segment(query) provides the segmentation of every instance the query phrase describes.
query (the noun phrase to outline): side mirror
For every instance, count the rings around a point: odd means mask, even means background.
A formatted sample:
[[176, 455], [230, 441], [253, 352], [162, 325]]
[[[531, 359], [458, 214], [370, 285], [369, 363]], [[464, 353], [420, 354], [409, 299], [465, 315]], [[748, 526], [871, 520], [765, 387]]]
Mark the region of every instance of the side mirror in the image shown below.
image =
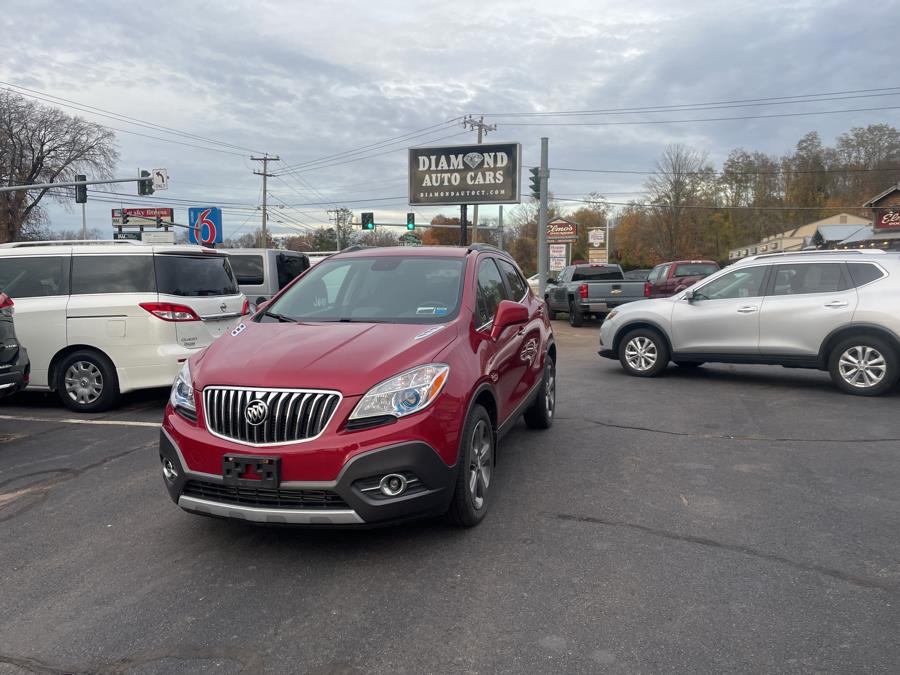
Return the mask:
[[255, 311], [258, 312], [263, 310], [269, 304], [269, 300], [267, 300], [263, 297], [258, 297], [255, 304], [256, 308]]
[[554, 285], [558, 282], [556, 277], [548, 277], [546, 281], [547, 286], [548, 285]]
[[684, 299], [688, 301], [689, 302], [693, 302], [695, 299], [695, 295], [693, 290], [691, 289], [687, 289], [684, 293]]
[[503, 300], [499, 304], [495, 315], [491, 332], [491, 338], [495, 340], [499, 337], [506, 328], [514, 325], [525, 324], [528, 320], [528, 311], [525, 306], [515, 302], [507, 300]]

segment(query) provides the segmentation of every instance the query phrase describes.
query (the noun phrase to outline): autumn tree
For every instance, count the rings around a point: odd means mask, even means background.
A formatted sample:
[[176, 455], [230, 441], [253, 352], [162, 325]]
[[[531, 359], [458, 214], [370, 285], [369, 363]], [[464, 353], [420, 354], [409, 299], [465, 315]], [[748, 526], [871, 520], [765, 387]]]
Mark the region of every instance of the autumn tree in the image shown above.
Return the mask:
[[[59, 109], [28, 100], [9, 91], [1, 91], [0, 96], [0, 184], [7, 186], [27, 185], [74, 180], [75, 174], [85, 174], [95, 179], [110, 178], [118, 157], [113, 132], [96, 124], [66, 114]], [[0, 242], [18, 240], [29, 223], [40, 221], [43, 216], [42, 201], [46, 198], [70, 204], [71, 195], [64, 191], [51, 192], [46, 188], [41, 190], [19, 191], [0, 193]]]

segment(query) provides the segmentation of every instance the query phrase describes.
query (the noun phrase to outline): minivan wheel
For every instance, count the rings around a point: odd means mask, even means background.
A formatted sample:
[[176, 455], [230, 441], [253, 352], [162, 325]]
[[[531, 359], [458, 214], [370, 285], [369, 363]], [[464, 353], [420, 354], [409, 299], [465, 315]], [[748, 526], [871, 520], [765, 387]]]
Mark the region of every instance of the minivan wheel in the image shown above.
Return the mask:
[[658, 375], [666, 369], [669, 359], [668, 347], [663, 339], [657, 332], [647, 329], [636, 329], [625, 335], [619, 346], [619, 360], [624, 370], [630, 375], [642, 377], [653, 377]]
[[584, 316], [573, 300], [570, 300], [569, 305], [569, 322], [572, 327], [582, 327], [584, 320]]
[[898, 370], [898, 360], [894, 350], [890, 345], [880, 338], [867, 336], [845, 338], [831, 352], [829, 360], [829, 370], [832, 380], [837, 387], [846, 393], [854, 395], [875, 396], [882, 394], [895, 384], [900, 374]]
[[463, 429], [456, 482], [452, 501], [446, 515], [449, 522], [457, 526], [472, 527], [481, 522], [487, 512], [490, 501], [490, 491], [493, 475], [495, 448], [495, 440], [490, 417], [483, 406], [475, 404], [470, 412]]
[[68, 408], [77, 412], [98, 412], [106, 410], [113, 406], [119, 397], [119, 390], [117, 376], [114, 368], [107, 358], [99, 353], [87, 350], [80, 350], [67, 355], [56, 368], [56, 390], [63, 404]]
[[555, 364], [552, 358], [548, 355], [545, 362], [543, 377], [536, 399], [525, 412], [523, 417], [527, 426], [531, 429], [549, 429], [552, 425], [555, 411], [556, 389]]

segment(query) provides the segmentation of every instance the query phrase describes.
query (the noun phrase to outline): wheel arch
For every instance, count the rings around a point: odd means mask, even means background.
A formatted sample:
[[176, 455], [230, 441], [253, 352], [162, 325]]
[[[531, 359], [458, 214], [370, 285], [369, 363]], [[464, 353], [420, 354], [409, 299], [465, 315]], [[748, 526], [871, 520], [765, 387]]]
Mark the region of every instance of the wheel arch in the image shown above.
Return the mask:
[[666, 332], [657, 323], [647, 320], [637, 320], [624, 325], [617, 331], [613, 339], [612, 349], [614, 354], [618, 355], [621, 342], [625, 335], [634, 330], [639, 329], [646, 329], [651, 330], [659, 334], [664, 341], [668, 349], [670, 355], [673, 353], [672, 344]]
[[106, 359], [112, 366], [114, 371], [116, 370], [115, 364], [111, 357], [101, 349], [91, 345], [81, 344], [73, 344], [60, 349], [51, 359], [48, 370], [48, 385], [51, 391], [57, 391], [57, 370], [60, 364], [66, 357], [75, 352], [82, 351], [88, 351], [93, 352]]
[[892, 346], [896, 355], [900, 358], [900, 338], [892, 331], [882, 326], [875, 324], [862, 323], [845, 325], [834, 330], [826, 336], [820, 347], [818, 357], [818, 369], [827, 370], [830, 353], [839, 342], [849, 337], [868, 336], [878, 337], [884, 339]]

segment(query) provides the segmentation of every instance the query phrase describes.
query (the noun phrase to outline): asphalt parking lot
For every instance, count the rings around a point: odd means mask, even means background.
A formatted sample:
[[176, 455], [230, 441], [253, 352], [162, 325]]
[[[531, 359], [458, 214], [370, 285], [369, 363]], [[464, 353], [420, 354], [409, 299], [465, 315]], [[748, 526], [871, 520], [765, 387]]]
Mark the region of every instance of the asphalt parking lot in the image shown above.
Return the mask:
[[839, 394], [825, 373], [766, 367], [712, 365], [651, 380], [629, 378], [616, 363], [596, 357], [597, 324], [575, 329], [558, 320], [559, 390], [556, 425], [547, 432], [529, 432], [521, 422], [500, 447], [492, 511], [478, 529], [458, 530], [434, 521], [371, 531], [315, 531], [251, 526], [195, 517], [181, 512], [165, 495], [155, 448], [166, 390], [131, 396], [113, 413], [77, 418], [38, 393], [0, 403], [0, 673], [369, 673], [898, 672], [900, 623], [900, 392], [873, 400]]

